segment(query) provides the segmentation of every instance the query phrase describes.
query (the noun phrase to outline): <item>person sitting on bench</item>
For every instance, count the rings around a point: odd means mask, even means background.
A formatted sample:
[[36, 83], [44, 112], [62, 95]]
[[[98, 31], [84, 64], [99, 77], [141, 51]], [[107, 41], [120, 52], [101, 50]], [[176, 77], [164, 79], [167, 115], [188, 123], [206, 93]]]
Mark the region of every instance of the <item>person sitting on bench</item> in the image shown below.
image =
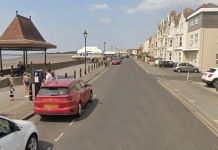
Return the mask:
[[18, 65], [20, 67], [14, 72], [15, 76], [17, 73], [18, 76], [24, 72], [25, 70], [24, 71], [25, 68], [22, 62], [20, 61]]

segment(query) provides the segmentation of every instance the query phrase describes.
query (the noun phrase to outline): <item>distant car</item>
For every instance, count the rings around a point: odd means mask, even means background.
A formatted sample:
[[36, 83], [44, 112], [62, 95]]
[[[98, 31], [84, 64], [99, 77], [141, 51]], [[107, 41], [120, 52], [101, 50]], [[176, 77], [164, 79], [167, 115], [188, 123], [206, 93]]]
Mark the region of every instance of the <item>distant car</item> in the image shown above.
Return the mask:
[[171, 67], [171, 69], [174, 65], [174, 62], [172, 61], [159, 61], [159, 67]]
[[3, 150], [38, 150], [38, 128], [32, 123], [28, 121], [20, 120], [11, 120], [2, 116], [0, 116], [0, 149]]
[[42, 116], [49, 115], [74, 115], [81, 116], [82, 112], [82, 108], [89, 102], [92, 102], [93, 96], [93, 92], [91, 86], [92, 85], [87, 84], [83, 81], [78, 79], [57, 79], [59, 80], [54, 80], [49, 82], [42, 86], [37, 95], [34, 102], [34, 110], [35, 114], [38, 114]]
[[124, 59], [126, 57], [123, 55], [122, 54], [121, 59]]
[[126, 55], [126, 58], [129, 58], [129, 55]]
[[211, 69], [207, 71], [203, 74], [202, 78], [202, 82], [206, 83], [209, 87], [210, 86], [217, 87], [218, 77], [218, 68], [209, 68]]
[[190, 71], [191, 72], [198, 73], [199, 72], [199, 68], [195, 66], [191, 65], [193, 64], [182, 62], [176, 62], [178, 63], [174, 63], [173, 70], [176, 72], [186, 72]]
[[112, 65], [117, 65], [121, 64], [121, 59], [118, 57], [114, 58], [113, 58], [111, 62]]
[[155, 60], [154, 65], [157, 66], [159, 65], [159, 61], [162, 61], [160, 60]]

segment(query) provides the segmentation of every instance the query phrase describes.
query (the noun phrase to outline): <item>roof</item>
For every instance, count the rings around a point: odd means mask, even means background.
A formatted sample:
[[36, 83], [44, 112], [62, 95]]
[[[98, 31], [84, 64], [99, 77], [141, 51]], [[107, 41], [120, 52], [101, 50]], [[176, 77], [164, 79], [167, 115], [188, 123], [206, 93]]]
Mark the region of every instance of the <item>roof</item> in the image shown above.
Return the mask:
[[175, 17], [175, 25], [177, 26], [179, 23], [181, 16], [181, 12], [179, 15]]
[[46, 42], [45, 40], [37, 29], [33, 23], [30, 18], [28, 18], [21, 16], [17, 14], [16, 16], [4, 32], [1, 36], [0, 39], [0, 47], [3, 48], [11, 48], [15, 47], [30, 48], [56, 48], [56, 46], [52, 44]]
[[192, 8], [186, 8], [183, 12], [184, 18], [186, 18], [191, 15], [194, 11]]
[[70, 84], [71, 82], [72, 84], [78, 81], [78, 79], [59, 79], [57, 80], [53, 80], [43, 85], [42, 87], [68, 87]]
[[[86, 47], [86, 52], [89, 53], [100, 53], [101, 55], [102, 51], [102, 50], [99, 49], [95, 46], [88, 46], [90, 47]], [[85, 53], [85, 47], [84, 47], [76, 52], [78, 53], [76, 54], [81, 54]]]

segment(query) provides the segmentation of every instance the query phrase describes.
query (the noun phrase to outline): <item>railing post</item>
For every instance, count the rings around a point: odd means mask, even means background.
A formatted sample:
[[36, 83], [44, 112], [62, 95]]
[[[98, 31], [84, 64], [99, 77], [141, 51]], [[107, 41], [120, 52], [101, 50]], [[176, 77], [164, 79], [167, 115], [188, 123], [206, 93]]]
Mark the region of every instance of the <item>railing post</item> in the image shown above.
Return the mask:
[[76, 70], [74, 70], [74, 79], [76, 79]]
[[65, 73], [65, 79], [67, 79], [67, 73]]
[[80, 77], [82, 77], [82, 69], [80, 67]]
[[11, 77], [14, 77], [14, 73], [13, 64], [11, 67]]
[[32, 83], [30, 83], [29, 86], [29, 101], [33, 101], [32, 92]]

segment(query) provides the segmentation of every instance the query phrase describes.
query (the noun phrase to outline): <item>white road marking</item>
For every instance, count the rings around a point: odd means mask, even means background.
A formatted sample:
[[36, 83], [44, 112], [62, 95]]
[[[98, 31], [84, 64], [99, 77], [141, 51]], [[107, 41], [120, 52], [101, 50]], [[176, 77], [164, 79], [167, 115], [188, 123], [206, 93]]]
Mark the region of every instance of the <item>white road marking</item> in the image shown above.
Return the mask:
[[56, 142], [62, 137], [64, 133], [60, 133], [62, 134], [57, 138], [55, 140]]
[[94, 95], [94, 97], [97, 97], [97, 95]]
[[161, 78], [157, 76], [158, 79], [161, 80], [163, 80]]
[[163, 80], [167, 80], [163, 77], [162, 78]]
[[46, 150], [51, 150], [51, 147], [50, 147]]
[[74, 120], [68, 125], [70, 126], [76, 121]]

